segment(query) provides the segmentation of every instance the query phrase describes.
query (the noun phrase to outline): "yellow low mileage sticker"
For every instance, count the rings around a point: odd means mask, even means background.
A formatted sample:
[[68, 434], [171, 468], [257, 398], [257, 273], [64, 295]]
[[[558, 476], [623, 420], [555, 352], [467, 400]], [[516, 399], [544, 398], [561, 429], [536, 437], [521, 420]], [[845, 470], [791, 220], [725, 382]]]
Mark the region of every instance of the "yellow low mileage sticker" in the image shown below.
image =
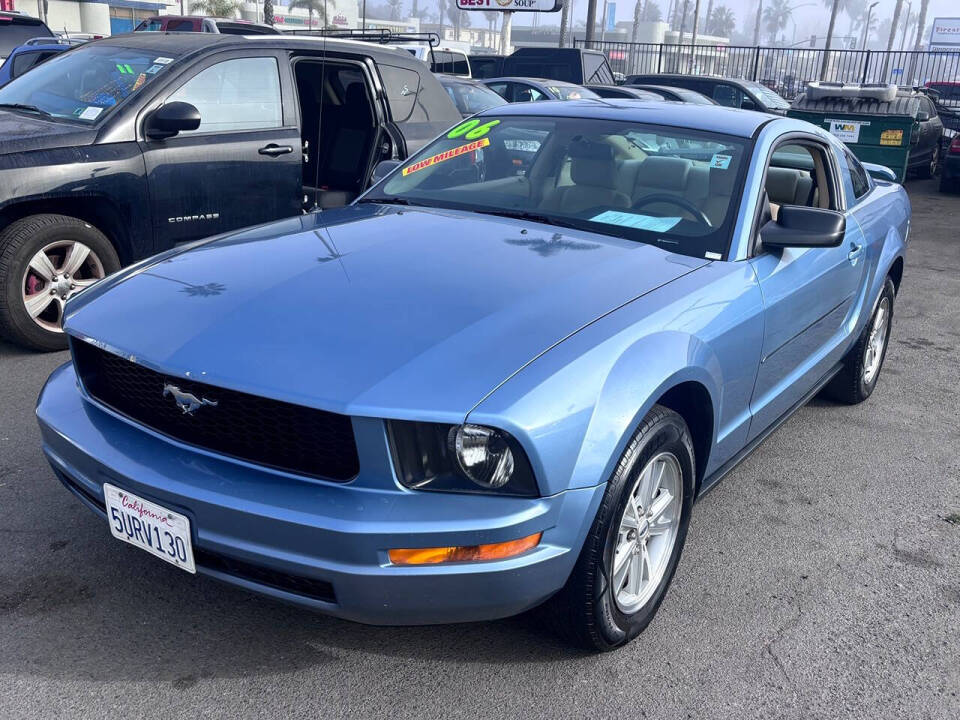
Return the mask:
[[489, 146], [490, 142], [488, 138], [484, 138], [452, 149], [432, 156], [419, 161], [407, 167], [402, 170], [402, 175], [406, 176], [412, 173], [432, 166], [439, 163], [465, 154], [485, 147]]

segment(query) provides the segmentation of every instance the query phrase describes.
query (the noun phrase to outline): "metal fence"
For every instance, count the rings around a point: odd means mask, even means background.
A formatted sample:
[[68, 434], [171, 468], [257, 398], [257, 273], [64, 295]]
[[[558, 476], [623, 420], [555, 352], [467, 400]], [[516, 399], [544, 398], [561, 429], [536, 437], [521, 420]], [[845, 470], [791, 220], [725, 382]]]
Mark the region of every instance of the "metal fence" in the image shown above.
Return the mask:
[[[960, 52], [937, 52], [846, 50], [744, 46], [634, 43], [617, 41], [587, 42], [579, 38], [574, 41], [575, 46], [600, 50], [606, 55], [613, 70], [628, 75], [652, 73], [674, 73], [718, 75], [759, 81], [791, 100], [802, 91], [806, 83], [819, 79], [837, 82], [883, 82], [901, 85], [919, 85], [932, 81], [960, 81]], [[828, 53], [825, 71], [822, 76], [824, 53]]]

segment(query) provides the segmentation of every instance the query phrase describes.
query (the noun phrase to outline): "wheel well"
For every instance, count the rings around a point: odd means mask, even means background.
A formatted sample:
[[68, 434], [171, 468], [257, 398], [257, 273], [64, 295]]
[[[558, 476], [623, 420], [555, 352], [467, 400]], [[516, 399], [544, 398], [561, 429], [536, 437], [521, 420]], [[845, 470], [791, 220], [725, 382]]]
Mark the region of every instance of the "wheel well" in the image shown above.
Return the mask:
[[125, 224], [116, 208], [106, 199], [94, 197], [76, 198], [58, 197], [27, 201], [4, 207], [0, 212], [0, 229], [21, 218], [38, 214], [49, 213], [74, 217], [89, 223], [102, 232], [114, 246], [123, 265], [128, 264], [134, 260], [130, 246], [130, 240]]
[[895, 292], [898, 293], [902, 278], [904, 265], [903, 257], [897, 257], [892, 266], [888, 274], [892, 281], [895, 287]]
[[713, 407], [710, 395], [705, 386], [696, 381], [688, 381], [675, 386], [666, 392], [657, 400], [657, 404], [664, 406], [680, 414], [686, 422], [692, 436], [696, 460], [696, 480], [698, 488], [703, 478], [713, 440]]

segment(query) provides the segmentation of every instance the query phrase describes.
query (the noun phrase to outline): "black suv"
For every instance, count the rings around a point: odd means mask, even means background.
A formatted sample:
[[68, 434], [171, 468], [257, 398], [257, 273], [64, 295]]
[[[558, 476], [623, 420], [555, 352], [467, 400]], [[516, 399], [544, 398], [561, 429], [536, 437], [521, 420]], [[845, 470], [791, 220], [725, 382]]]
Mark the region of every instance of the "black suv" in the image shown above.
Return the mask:
[[774, 91], [758, 82], [734, 78], [673, 74], [646, 74], [628, 76], [625, 85], [642, 85], [646, 84], [677, 87], [684, 88], [698, 92], [713, 100], [718, 104], [736, 108], [760, 111], [784, 116], [790, 105], [786, 100]]
[[67, 346], [60, 327], [65, 300], [119, 267], [183, 242], [316, 209], [345, 205], [365, 189], [379, 160], [405, 158], [462, 117], [428, 67], [407, 52], [375, 44], [314, 37], [261, 36], [255, 38], [203, 33], [166, 34], [139, 32], [100, 40], [69, 50], [0, 89], [0, 335], [30, 348], [50, 350]]

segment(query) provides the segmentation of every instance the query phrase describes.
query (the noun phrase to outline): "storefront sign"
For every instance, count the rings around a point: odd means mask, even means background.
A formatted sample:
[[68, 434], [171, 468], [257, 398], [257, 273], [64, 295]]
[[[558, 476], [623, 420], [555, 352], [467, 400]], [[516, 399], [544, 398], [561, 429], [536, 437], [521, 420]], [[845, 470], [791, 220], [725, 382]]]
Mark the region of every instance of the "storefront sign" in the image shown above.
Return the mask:
[[944, 48], [952, 48], [960, 46], [960, 17], [952, 18], [935, 18], [932, 25], [929, 44], [931, 49]]
[[515, 12], [555, 12], [561, 10], [563, 5], [563, 0], [457, 0], [457, 7], [461, 10], [473, 10]]

